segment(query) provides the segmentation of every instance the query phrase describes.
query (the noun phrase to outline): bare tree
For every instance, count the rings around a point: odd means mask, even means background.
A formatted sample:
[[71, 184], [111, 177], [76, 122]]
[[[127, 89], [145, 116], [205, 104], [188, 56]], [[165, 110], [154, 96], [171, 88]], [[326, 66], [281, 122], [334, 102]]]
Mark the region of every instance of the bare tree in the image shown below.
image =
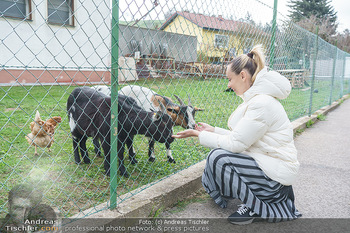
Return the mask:
[[170, 7], [168, 10], [164, 12], [164, 19], [166, 20], [171, 17], [175, 12], [176, 14], [176, 10], [174, 6], [171, 10]]
[[349, 29], [345, 29], [343, 33], [338, 33], [337, 38], [336, 36], [337, 40], [338, 48], [339, 48], [349, 53], [350, 53], [350, 33]]
[[321, 19], [317, 18], [317, 16], [313, 15], [312, 15], [308, 18], [304, 18], [297, 22], [298, 25], [307, 30], [313, 33], [315, 33], [318, 25], [319, 29], [318, 33], [320, 37], [326, 41], [330, 42], [334, 42], [334, 36], [336, 35], [336, 31], [339, 23], [335, 23], [328, 17]]

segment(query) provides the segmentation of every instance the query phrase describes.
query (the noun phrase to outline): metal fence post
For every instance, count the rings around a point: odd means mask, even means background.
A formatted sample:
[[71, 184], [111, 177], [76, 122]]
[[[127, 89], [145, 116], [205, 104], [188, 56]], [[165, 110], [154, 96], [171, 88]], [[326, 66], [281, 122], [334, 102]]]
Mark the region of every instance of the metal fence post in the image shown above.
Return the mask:
[[318, 40], [319, 36], [318, 35], [319, 27], [317, 26], [316, 30], [316, 34], [315, 49], [315, 53], [313, 61], [312, 76], [311, 88], [310, 93], [310, 97], [309, 110], [309, 114], [307, 115], [311, 116], [312, 108], [312, 103], [314, 88], [315, 77], [316, 65], [318, 50]]
[[[345, 72], [346, 62], [347, 56], [345, 53], [344, 58], [344, 65], [343, 70], [344, 68], [343, 73], [344, 79], [345, 81]], [[348, 79], [348, 93], [350, 93], [350, 76]]]
[[344, 88], [345, 82], [344, 84], [345, 80], [345, 72], [346, 58], [345, 53], [344, 55], [343, 63], [342, 76], [342, 81], [341, 94], [341, 98], [344, 94]]
[[117, 152], [117, 139], [118, 107], [118, 72], [119, 42], [119, 0], [112, 0], [112, 12], [111, 35], [111, 140], [110, 163], [110, 209], [116, 208], [117, 191], [117, 173], [118, 169]]
[[[344, 54], [343, 65], [342, 80], [343, 83], [345, 82], [345, 73], [346, 59], [346, 54]], [[348, 80], [348, 89], [347, 93], [350, 93], [350, 84]], [[343, 94], [344, 90], [342, 90], [342, 96]], [[343, 89], [344, 89], [344, 85], [343, 85]]]
[[278, 0], [274, 0], [273, 18], [272, 27], [272, 34], [271, 43], [270, 60], [270, 68], [273, 69], [274, 62], [274, 58], [275, 42], [276, 33], [277, 15], [277, 6]]
[[331, 105], [332, 101], [333, 90], [334, 86], [335, 74], [335, 70], [337, 69], [335, 69], [337, 57], [337, 43], [336, 41], [335, 50], [335, 56], [333, 62], [332, 78], [331, 85], [330, 97], [329, 101], [329, 105]]

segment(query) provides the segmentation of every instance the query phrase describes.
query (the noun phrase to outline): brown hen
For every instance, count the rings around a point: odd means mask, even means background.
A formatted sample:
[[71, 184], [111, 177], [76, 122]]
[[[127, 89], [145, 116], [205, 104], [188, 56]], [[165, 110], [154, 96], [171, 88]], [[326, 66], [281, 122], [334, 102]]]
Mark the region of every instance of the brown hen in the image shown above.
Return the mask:
[[35, 147], [35, 155], [38, 155], [37, 151], [37, 147], [46, 148], [48, 148], [49, 153], [51, 151], [50, 148], [52, 145], [54, 141], [54, 134], [56, 125], [61, 122], [61, 118], [60, 116], [56, 116], [44, 121], [41, 119], [39, 111], [37, 111], [35, 117], [34, 121], [30, 124], [31, 133], [29, 133], [26, 137], [27, 140], [30, 145], [34, 145]]

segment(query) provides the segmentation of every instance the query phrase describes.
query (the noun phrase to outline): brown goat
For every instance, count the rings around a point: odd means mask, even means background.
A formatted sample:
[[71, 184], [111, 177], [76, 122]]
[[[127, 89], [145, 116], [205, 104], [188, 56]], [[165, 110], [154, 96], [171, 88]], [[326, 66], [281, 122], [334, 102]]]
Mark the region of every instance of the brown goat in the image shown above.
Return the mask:
[[183, 127], [184, 128], [194, 128], [195, 123], [194, 118], [196, 110], [197, 111], [202, 111], [205, 109], [201, 109], [196, 107], [192, 107], [191, 102], [189, 97], [189, 102], [188, 106], [184, 105], [183, 101], [176, 95], [174, 95], [178, 100], [180, 104], [180, 105], [175, 104], [173, 100], [167, 97], [162, 96], [157, 94], [153, 94], [151, 98], [151, 102], [152, 102], [154, 106], [159, 108], [159, 102], [163, 103], [163, 104], [166, 108], [168, 113], [171, 117], [174, 123], [174, 125]]

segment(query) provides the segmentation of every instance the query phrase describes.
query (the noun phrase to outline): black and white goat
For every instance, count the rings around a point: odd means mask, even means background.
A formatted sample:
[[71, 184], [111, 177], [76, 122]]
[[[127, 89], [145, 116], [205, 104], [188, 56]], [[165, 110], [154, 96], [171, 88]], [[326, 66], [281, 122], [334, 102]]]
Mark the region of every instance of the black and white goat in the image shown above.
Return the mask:
[[[73, 145], [75, 160], [76, 163], [80, 163], [79, 149], [85, 163], [90, 163], [86, 146], [86, 141], [88, 137], [92, 137], [97, 138], [101, 141], [105, 156], [104, 167], [107, 175], [109, 175], [110, 165], [110, 134], [112, 129], [110, 124], [111, 114], [110, 110], [111, 102], [110, 97], [88, 87], [77, 87], [70, 95], [67, 101], [67, 108], [69, 123], [73, 139]], [[123, 163], [124, 157], [125, 143], [128, 147], [129, 151], [129, 158], [132, 164], [137, 163], [132, 145], [135, 134], [143, 134], [152, 139], [170, 146], [174, 139], [172, 137], [172, 128], [173, 122], [163, 106], [160, 111], [152, 112], [147, 112], [137, 105], [134, 99], [122, 95], [118, 95], [118, 131], [117, 135], [118, 141], [117, 145], [118, 151], [119, 171], [121, 175], [129, 176]]]
[[[171, 116], [174, 125], [181, 126], [187, 129], [193, 129], [195, 126], [195, 113], [198, 111], [203, 111], [203, 109], [197, 108], [192, 106], [190, 98], [189, 99], [188, 105], [185, 105], [183, 101], [176, 95], [173, 96], [179, 101], [180, 105], [176, 104], [168, 97], [162, 96], [151, 90], [145, 87], [138, 86], [134, 85], [129, 85], [122, 88], [118, 93], [120, 94], [131, 97], [136, 100], [137, 104], [147, 111], [157, 111], [160, 107], [161, 102], [165, 107], [169, 116]], [[154, 161], [155, 158], [154, 153], [154, 140], [150, 139], [149, 155], [150, 161]], [[172, 156], [170, 145], [166, 145], [168, 161], [174, 163], [176, 163]]]
[[[91, 86], [92, 89], [100, 92], [108, 96], [111, 96], [111, 90], [110, 86], [104, 85], [94, 85], [96, 86]], [[93, 140], [94, 149], [95, 153], [98, 157], [102, 157], [101, 154], [101, 149], [99, 141], [100, 140], [96, 137], [94, 137]]]

